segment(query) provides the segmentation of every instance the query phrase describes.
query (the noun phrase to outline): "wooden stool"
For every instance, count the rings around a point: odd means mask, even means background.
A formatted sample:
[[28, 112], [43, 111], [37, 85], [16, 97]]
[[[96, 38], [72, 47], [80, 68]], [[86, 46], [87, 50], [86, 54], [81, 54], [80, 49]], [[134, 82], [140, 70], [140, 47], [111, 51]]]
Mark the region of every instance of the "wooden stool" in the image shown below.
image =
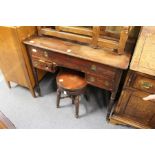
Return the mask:
[[[56, 79], [58, 88], [57, 91], [57, 108], [59, 108], [60, 100], [61, 99], [68, 97], [70, 97], [72, 100], [72, 104], [75, 104], [75, 109], [76, 113], [75, 115], [77, 119], [79, 115], [79, 98], [81, 94], [84, 94], [86, 87], [87, 83], [85, 79], [85, 77], [84, 77], [78, 72], [70, 70], [63, 70], [59, 72]], [[61, 93], [65, 91], [67, 96], [61, 97]]]

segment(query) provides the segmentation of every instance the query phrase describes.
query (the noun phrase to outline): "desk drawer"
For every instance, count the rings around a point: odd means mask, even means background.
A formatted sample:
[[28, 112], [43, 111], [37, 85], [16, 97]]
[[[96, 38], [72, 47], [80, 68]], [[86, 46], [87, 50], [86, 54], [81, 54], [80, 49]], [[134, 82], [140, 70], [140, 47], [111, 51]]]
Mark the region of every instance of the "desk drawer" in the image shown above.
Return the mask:
[[145, 91], [151, 93], [155, 93], [155, 80], [145, 77], [138, 75], [137, 75], [133, 83], [133, 87], [137, 89], [139, 89], [143, 91]]
[[49, 56], [49, 52], [47, 50], [34, 47], [30, 47], [29, 50], [30, 53], [32, 57], [37, 57], [48, 61], [49, 60], [50, 60]]
[[110, 77], [110, 78], [114, 78], [115, 76], [116, 69], [113, 68], [108, 66], [92, 62], [87, 62], [89, 63], [85, 63], [85, 68], [86, 72], [88, 72], [90, 74], [99, 76], [103, 77], [104, 75]]
[[43, 60], [35, 58], [36, 57], [32, 57], [32, 62], [34, 67], [40, 69], [45, 70], [49, 72], [55, 72], [56, 71], [56, 67], [55, 64], [51, 63], [52, 62], [47, 62]]
[[46, 61], [52, 61], [56, 62], [59, 66], [63, 66], [66, 67], [76, 69], [83, 72], [94, 75], [101, 76], [101, 77], [105, 75], [106, 76], [114, 78], [116, 70], [115, 68], [111, 67], [101, 64], [94, 62], [90, 62], [92, 61], [85, 60], [71, 56], [63, 54], [61, 54], [54, 52], [39, 48], [30, 46], [29, 49], [31, 56], [34, 56]]
[[86, 77], [86, 79], [88, 83], [97, 87], [98, 87], [111, 91], [114, 89], [114, 81], [106, 77], [98, 77], [93, 75], [87, 74]]

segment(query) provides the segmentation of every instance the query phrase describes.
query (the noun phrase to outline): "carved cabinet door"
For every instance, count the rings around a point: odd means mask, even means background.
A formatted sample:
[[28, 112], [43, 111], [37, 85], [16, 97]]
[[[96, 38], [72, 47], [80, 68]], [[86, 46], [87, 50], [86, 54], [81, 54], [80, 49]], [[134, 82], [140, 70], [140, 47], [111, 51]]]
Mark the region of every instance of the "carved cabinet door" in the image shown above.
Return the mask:
[[115, 114], [116, 114], [125, 118], [129, 120], [130, 123], [129, 123], [131, 126], [133, 121], [138, 123], [139, 124], [144, 128], [144, 127], [148, 128], [155, 128], [155, 101], [145, 101], [142, 99], [150, 94], [142, 92], [135, 90], [137, 91], [135, 91], [128, 89], [124, 89], [122, 93], [120, 98], [119, 103], [116, 109], [115, 110]]

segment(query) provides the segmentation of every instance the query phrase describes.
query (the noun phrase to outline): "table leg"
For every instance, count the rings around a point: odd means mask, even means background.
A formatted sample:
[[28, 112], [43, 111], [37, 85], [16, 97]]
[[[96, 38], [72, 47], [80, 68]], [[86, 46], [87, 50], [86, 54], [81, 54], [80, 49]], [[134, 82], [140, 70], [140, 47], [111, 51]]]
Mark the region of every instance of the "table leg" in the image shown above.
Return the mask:
[[112, 92], [110, 99], [110, 101], [108, 105], [107, 112], [106, 120], [109, 121], [109, 120], [111, 113], [112, 107], [113, 107], [116, 95], [116, 92]]
[[118, 70], [115, 81], [116, 81], [116, 83], [114, 91], [113, 90], [110, 98], [110, 101], [108, 105], [107, 112], [106, 120], [109, 122], [111, 114], [112, 114], [112, 109], [114, 105], [114, 100], [115, 102], [116, 95], [118, 91], [119, 86], [123, 71], [122, 70]]
[[41, 92], [39, 84], [38, 76], [37, 69], [33, 67], [35, 80], [36, 84], [36, 89], [39, 96], [41, 96]]
[[[29, 59], [32, 69], [32, 71], [33, 73], [36, 86], [36, 90], [38, 94], [38, 96], [41, 96], [41, 93], [39, 85], [38, 75], [37, 70], [33, 65], [31, 54], [28, 52], [28, 55]], [[34, 93], [34, 97], [36, 97], [35, 91]], [[29, 51], [28, 47], [27, 49], [26, 47], [27, 51]], [[32, 93], [33, 95], [33, 92]]]

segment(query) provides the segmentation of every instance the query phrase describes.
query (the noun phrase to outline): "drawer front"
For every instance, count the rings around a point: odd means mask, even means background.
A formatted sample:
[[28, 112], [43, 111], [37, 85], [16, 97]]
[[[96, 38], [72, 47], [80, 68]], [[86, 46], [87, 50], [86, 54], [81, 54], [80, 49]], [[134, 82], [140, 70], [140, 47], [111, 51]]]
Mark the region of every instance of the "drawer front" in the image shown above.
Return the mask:
[[87, 74], [86, 77], [86, 79], [88, 83], [97, 87], [101, 88], [111, 91], [115, 90], [114, 89], [114, 81], [109, 79], [105, 77], [101, 77], [103, 78], [99, 77], [93, 75]]
[[134, 88], [139, 89], [143, 91], [145, 91], [151, 93], [155, 93], [155, 80], [145, 77], [138, 75], [137, 75], [134, 81], [133, 86]]
[[55, 72], [56, 68], [56, 65], [55, 67], [53, 63], [44, 61], [45, 60], [38, 59], [34, 57], [32, 57], [32, 63], [34, 67], [40, 69], [45, 70], [49, 72]]
[[95, 75], [102, 77], [103, 76], [107, 76], [111, 78], [114, 78], [116, 70], [116, 69], [112, 67], [106, 66], [102, 64], [97, 63], [86, 60], [81, 59], [73, 56], [71, 56], [64, 54], [54, 52], [39, 48], [35, 47], [29, 46], [29, 49], [31, 56], [34, 56], [46, 61], [52, 61], [58, 64], [58, 66], [61, 66], [76, 69], [83, 72], [90, 74]]
[[29, 47], [29, 51], [32, 57], [37, 57], [46, 61], [50, 61], [49, 52], [46, 50], [35, 47]]
[[87, 62], [89, 63], [85, 64], [85, 68], [88, 73], [94, 75], [100, 76], [103, 77], [101, 76], [105, 75], [111, 78], [114, 78], [115, 76], [116, 69], [115, 69], [111, 67], [96, 63], [92, 62]]
[[115, 109], [114, 114], [121, 117], [122, 116], [132, 121], [130, 123], [130, 121], [126, 122], [131, 125], [133, 120], [134, 121], [141, 124], [141, 126], [148, 126], [152, 128], [154, 128], [155, 126], [155, 101], [144, 101], [143, 98], [151, 94], [144, 92], [146, 93], [136, 90], [135, 91], [128, 89], [122, 91], [121, 95], [116, 108]]

